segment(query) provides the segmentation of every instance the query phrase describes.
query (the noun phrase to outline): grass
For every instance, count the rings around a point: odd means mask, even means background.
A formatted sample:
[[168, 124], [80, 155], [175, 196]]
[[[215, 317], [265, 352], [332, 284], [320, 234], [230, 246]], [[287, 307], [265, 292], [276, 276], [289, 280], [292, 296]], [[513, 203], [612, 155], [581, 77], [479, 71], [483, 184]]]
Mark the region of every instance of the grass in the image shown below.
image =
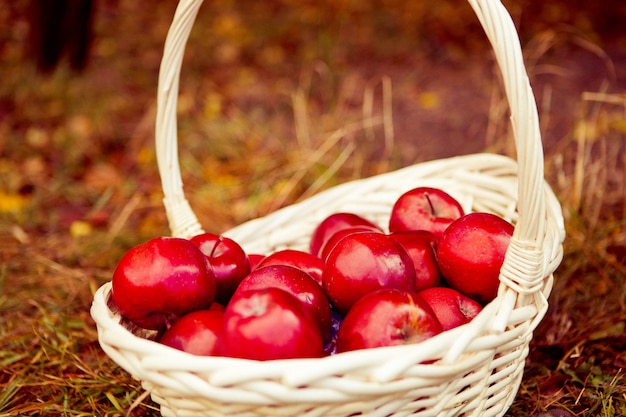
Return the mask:
[[[0, 41], [4, 82], [0, 88], [0, 416], [27, 415], [96, 416], [157, 416], [159, 411], [128, 374], [116, 367], [99, 348], [95, 328], [88, 312], [94, 290], [108, 280], [118, 258], [130, 247], [154, 236], [168, 234], [152, 147], [156, 76], [161, 48], [175, 4], [162, 1], [147, 13], [141, 3], [125, 2], [104, 9], [97, 24], [91, 65], [84, 74], [75, 74], [64, 65], [48, 77], [37, 74], [27, 62], [22, 46], [29, 31], [23, 16], [26, 2], [16, 1], [0, 13], [3, 26], [9, 28]], [[179, 129], [184, 182], [192, 204], [206, 230], [221, 231], [346, 180], [379, 173], [438, 155], [426, 142], [438, 139], [440, 126], [428, 128], [430, 116], [455, 124], [457, 113], [447, 111], [446, 90], [430, 86], [430, 68], [444, 61], [439, 77], [456, 76], [448, 70], [473, 61], [465, 55], [489, 56], [476, 39], [464, 43], [438, 26], [419, 25], [434, 16], [461, 22], [467, 9], [417, 7], [408, 14], [399, 3], [383, 16], [346, 2], [308, 6], [296, 13], [279, 2], [261, 2], [250, 16], [218, 1], [203, 8], [189, 46], [181, 88]], [[546, 174], [563, 205], [568, 236], [548, 314], [536, 331], [520, 392], [507, 415], [525, 417], [552, 409], [569, 410], [574, 416], [626, 416], [626, 266], [626, 171], [626, 96], [615, 77], [567, 96], [571, 107], [563, 108], [555, 101], [565, 78], [557, 51], [583, 51], [623, 70], [623, 62], [614, 62], [585, 25], [571, 36], [546, 37], [543, 31], [527, 43], [531, 80], [542, 86], [538, 93], [546, 146]], [[490, 64], [461, 68], [482, 82], [474, 92], [475, 103], [462, 103], [457, 110], [469, 140], [496, 152], [511, 152], [505, 106]], [[484, 103], [479, 128], [465, 129], [468, 111]], [[443, 47], [438, 56], [424, 34], [429, 31]], [[137, 27], [146, 27], [145, 36], [116, 36], [136, 32]], [[589, 39], [584, 47], [572, 48], [573, 39]], [[331, 14], [338, 17], [331, 26], [322, 24]], [[347, 31], [347, 22], [357, 22], [358, 30]], [[269, 15], [280, 23], [268, 28]], [[396, 32], [390, 22], [400, 22]], [[407, 108], [418, 107], [418, 116]]]
[[[626, 414], [625, 365], [625, 349], [624, 326], [626, 322], [626, 284], [624, 220], [625, 175], [624, 168], [624, 125], [625, 96], [599, 93], [587, 93], [582, 96], [580, 127], [573, 133], [574, 139], [550, 168], [563, 203], [568, 238], [565, 244], [565, 258], [557, 273], [557, 282], [553, 292], [551, 309], [537, 331], [526, 374], [518, 399], [510, 411], [514, 415], [532, 401], [537, 402], [539, 409], [550, 406], [570, 410], [574, 415], [595, 416], [617, 416]], [[567, 158], [571, 161], [569, 170], [565, 168]]]

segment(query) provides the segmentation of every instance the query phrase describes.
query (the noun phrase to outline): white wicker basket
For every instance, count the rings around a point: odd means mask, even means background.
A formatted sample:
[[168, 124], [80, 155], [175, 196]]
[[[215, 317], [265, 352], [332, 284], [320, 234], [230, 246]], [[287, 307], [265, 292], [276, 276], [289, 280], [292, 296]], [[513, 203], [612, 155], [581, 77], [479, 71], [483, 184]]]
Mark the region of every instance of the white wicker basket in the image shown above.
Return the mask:
[[[553, 280], [552, 274], [561, 261], [564, 230], [560, 205], [543, 177], [543, 155], [536, 106], [523, 63], [519, 39], [508, 12], [498, 0], [469, 0], [488, 36], [500, 67], [511, 112], [518, 162], [501, 155], [476, 154], [428, 162], [337, 186], [306, 200], [241, 225], [225, 233], [251, 253], [268, 253], [285, 247], [306, 249], [314, 226], [331, 212], [351, 210], [385, 226], [394, 200], [410, 188], [421, 185], [440, 187], [458, 198], [468, 211], [487, 211], [501, 215], [515, 223], [515, 231], [502, 269], [499, 295], [471, 323], [443, 333], [420, 344], [354, 351], [317, 359], [270, 361], [265, 362], [216, 357], [197, 357], [136, 336], [124, 327], [110, 302], [111, 283], [104, 284], [95, 294], [91, 313], [97, 325], [100, 344], [108, 356], [137, 379], [161, 407], [162, 416], [408, 416], [503, 416], [518, 391], [532, 333], [546, 311]], [[156, 138], [158, 162], [172, 235], [186, 238], [203, 231], [184, 195], [178, 160], [176, 116], [178, 85], [185, 44], [202, 0], [181, 0], [166, 41], [159, 81]]]

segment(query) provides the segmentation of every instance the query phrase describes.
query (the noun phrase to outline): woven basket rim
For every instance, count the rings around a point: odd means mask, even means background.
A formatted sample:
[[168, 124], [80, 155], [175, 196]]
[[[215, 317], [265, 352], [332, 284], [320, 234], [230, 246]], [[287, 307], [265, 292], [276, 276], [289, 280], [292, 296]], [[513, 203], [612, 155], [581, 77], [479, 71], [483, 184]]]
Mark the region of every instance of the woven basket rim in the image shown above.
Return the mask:
[[[416, 344], [380, 347], [363, 350], [344, 352], [317, 358], [302, 358], [262, 361], [250, 359], [234, 358], [219, 356], [199, 356], [184, 352], [161, 344], [155, 341], [135, 335], [123, 326], [119, 314], [110, 309], [100, 310], [107, 306], [111, 293], [111, 282], [107, 282], [99, 287], [94, 297], [95, 301], [92, 305], [92, 314], [99, 317], [98, 324], [102, 324], [102, 312], [108, 312], [110, 321], [119, 325], [116, 330], [124, 332], [125, 336], [134, 338], [134, 343], [140, 343], [145, 346], [151, 346], [150, 351], [162, 353], [177, 359], [183, 364], [192, 359], [194, 371], [203, 368], [202, 362], [207, 364], [221, 362], [225, 360], [231, 365], [246, 366], [252, 364], [263, 364], [297, 363], [299, 367], [307, 363], [319, 363], [319, 361], [332, 362], [340, 362], [349, 356], [367, 356], [371, 358], [381, 358], [401, 354], [408, 354], [415, 351]], [[474, 323], [474, 327], [480, 322], [480, 318], [484, 317], [483, 321], [497, 310], [497, 303], [490, 303], [479, 314], [479, 319], [439, 334], [419, 343], [420, 349], [426, 351], [439, 350], [439, 348], [432, 349], [431, 345], [440, 345], [442, 339], [456, 338]], [[153, 366], [167, 368], [168, 364], [155, 364]], [[440, 363], [440, 365], [453, 365], [453, 363]], [[180, 369], [180, 365], [175, 368]]]
[[[499, 296], [483, 310], [477, 319], [465, 325], [443, 333], [417, 345], [397, 346], [377, 348], [377, 354], [369, 350], [356, 353], [348, 352], [319, 359], [293, 359], [286, 362], [292, 364], [282, 369], [287, 369], [291, 366], [302, 367], [309, 363], [319, 363], [323, 361], [341, 366], [343, 358], [351, 356], [373, 360], [390, 356], [411, 356], [419, 358], [432, 352], [442, 350], [443, 346], [449, 346], [463, 338], [469, 347], [475, 341], [472, 337], [489, 335], [490, 331], [485, 331], [485, 322], [491, 320], [504, 304], [509, 305], [502, 310], [513, 310], [514, 299]], [[366, 182], [370, 181], [387, 182], [386, 177], [402, 174], [405, 170], [408, 176], [413, 176], [416, 170], [430, 171], [432, 167], [438, 167], [454, 174], [453, 170], [447, 169], [449, 165], [456, 165], [460, 162], [466, 162], [458, 170], [465, 176], [466, 164], [489, 161], [486, 165], [488, 171], [497, 170], [503, 172], [505, 177], [509, 177], [516, 164], [514, 160], [505, 156], [489, 154], [473, 154], [419, 164], [389, 173], [354, 181], [355, 182]], [[171, 357], [175, 362], [186, 363], [182, 358], [193, 359], [194, 364], [186, 370], [210, 368], [221, 361], [220, 367], [249, 365], [254, 363], [265, 369], [267, 362], [218, 357], [202, 358], [173, 350], [164, 346], [157, 347], [158, 343], [132, 335], [133, 343], [137, 342], [136, 350], [149, 352], [150, 356], [155, 356], [155, 349], [163, 354]], [[107, 307], [106, 298], [101, 298], [102, 293], [95, 298], [92, 313], [98, 325], [123, 332], [126, 337], [131, 337], [130, 333], [119, 324], [119, 318]], [[449, 353], [444, 361], [438, 365], [454, 365], [454, 360], [462, 354], [467, 352], [463, 349], [457, 348], [453, 353]], [[269, 217], [276, 216], [280, 217], [281, 211], [290, 210], [300, 213], [299, 206], [288, 206], [263, 218], [255, 219], [255, 221], [265, 221]], [[173, 367], [182, 370], [182, 366], [163, 363], [157, 360], [150, 363], [150, 369]], [[110, 281], [101, 287], [98, 293], [110, 291]], [[527, 313], [529, 317], [543, 313], [535, 309]], [[311, 198], [323, 197], [323, 193], [330, 193], [338, 189], [334, 188]], [[492, 334], [500, 334], [503, 329], [493, 329]], [[386, 373], [386, 378], [394, 378], [394, 373]], [[237, 230], [233, 229], [233, 233], [236, 239]], [[546, 184], [546, 193], [551, 192]], [[284, 361], [270, 361], [278, 364]], [[551, 274], [553, 269], [546, 273]]]

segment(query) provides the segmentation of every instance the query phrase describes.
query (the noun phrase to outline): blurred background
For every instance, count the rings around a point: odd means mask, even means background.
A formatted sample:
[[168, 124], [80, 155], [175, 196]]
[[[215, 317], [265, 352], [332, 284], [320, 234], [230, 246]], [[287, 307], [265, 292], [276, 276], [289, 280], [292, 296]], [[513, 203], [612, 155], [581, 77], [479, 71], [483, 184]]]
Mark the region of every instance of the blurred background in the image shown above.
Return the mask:
[[[270, 187], [276, 165], [268, 168], [263, 154], [290, 152], [303, 153], [319, 147], [325, 136], [345, 123], [362, 123], [364, 103], [371, 104], [370, 116], [382, 115], [383, 90], [390, 91], [394, 138], [381, 138], [381, 125], [352, 133], [355, 150], [368, 155], [363, 175], [427, 159], [479, 151], [502, 142], [507, 133], [506, 109], [487, 41], [469, 5], [463, 0], [440, 2], [381, 1], [282, 1], [213, 1], [203, 5], [187, 49], [179, 104], [183, 158], [196, 158], [183, 163], [192, 186], [206, 204], [231, 188], [228, 181], [263, 176]], [[163, 1], [149, 5], [135, 1], [16, 1], [8, 2], [0, 12], [1, 23], [0, 148], [3, 167], [0, 178], [6, 212], [21, 216], [36, 205], [60, 209], [32, 222], [47, 230], [66, 229], [74, 220], [110, 221], [92, 210], [99, 204], [108, 213], [114, 198], [129, 199], [125, 189], [142, 190], [142, 196], [159, 191], [154, 172], [152, 144], [157, 75], [164, 40], [177, 2]], [[568, 0], [551, 1], [511, 0], [505, 2], [519, 29], [530, 75], [540, 108], [544, 138], [548, 150], [559, 146], [576, 125], [583, 92], [624, 92], [626, 2], [615, 0], [591, 2]], [[235, 219], [220, 218], [208, 226], [221, 228], [275, 208], [272, 192], [261, 189], [253, 206], [233, 212]], [[311, 168], [314, 172], [282, 200], [293, 200], [326, 168], [338, 157], [331, 152]], [[259, 167], [240, 166], [257, 155]], [[235, 197], [251, 196], [255, 190], [243, 189]], [[358, 156], [345, 163], [351, 166]]]

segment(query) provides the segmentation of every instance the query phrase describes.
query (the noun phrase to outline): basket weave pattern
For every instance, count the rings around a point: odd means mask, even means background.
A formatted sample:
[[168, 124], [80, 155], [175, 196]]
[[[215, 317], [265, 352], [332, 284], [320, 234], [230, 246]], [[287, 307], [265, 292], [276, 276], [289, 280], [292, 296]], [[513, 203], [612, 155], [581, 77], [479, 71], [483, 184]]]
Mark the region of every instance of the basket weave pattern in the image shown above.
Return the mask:
[[[408, 416], [502, 416], [513, 401], [519, 387], [532, 333], [547, 309], [555, 269], [561, 261], [564, 230], [560, 204], [544, 180], [542, 148], [535, 101], [524, 68], [518, 37], [507, 11], [498, 0], [469, 0], [491, 43], [504, 80], [516, 143], [517, 161], [495, 154], [475, 154], [421, 163], [392, 172], [343, 184], [261, 218], [250, 221], [224, 233], [241, 244], [248, 253], [269, 253], [284, 248], [307, 249], [313, 228], [326, 216], [337, 211], [351, 211], [385, 226], [393, 203], [402, 193], [419, 185], [442, 188], [460, 201], [466, 211], [484, 211], [498, 214], [515, 224], [515, 231], [501, 271], [499, 295], [471, 322], [418, 344], [347, 352], [319, 359], [288, 360], [263, 362], [219, 357], [198, 357], [166, 347], [130, 332], [110, 301], [111, 284], [106, 282], [95, 294], [91, 313], [97, 325], [100, 344], [109, 357], [138, 380], [161, 407], [162, 416]], [[156, 135], [158, 163], [164, 191], [164, 203], [173, 236], [190, 237], [203, 231], [183, 193], [177, 149], [176, 104], [184, 48], [201, 0], [181, 0], [166, 41], [159, 81]]]

